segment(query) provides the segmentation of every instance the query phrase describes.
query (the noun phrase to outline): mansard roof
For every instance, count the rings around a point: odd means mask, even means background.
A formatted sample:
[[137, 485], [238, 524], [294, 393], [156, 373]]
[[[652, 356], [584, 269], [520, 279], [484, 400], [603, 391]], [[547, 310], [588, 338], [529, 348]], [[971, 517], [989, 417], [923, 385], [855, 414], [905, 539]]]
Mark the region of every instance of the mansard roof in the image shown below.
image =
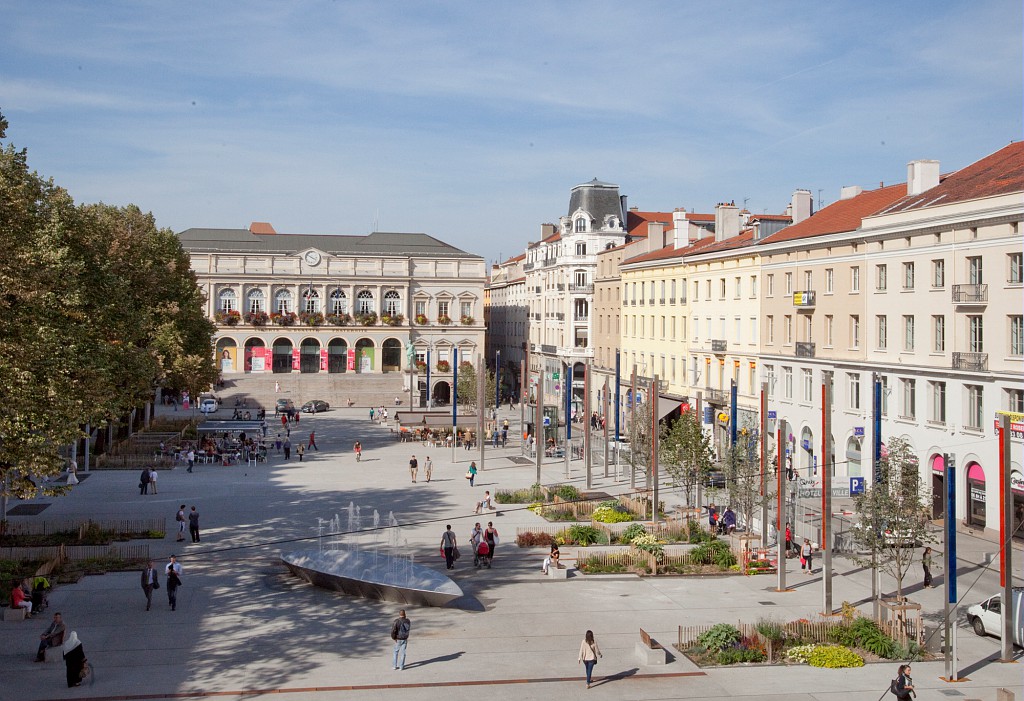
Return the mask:
[[192, 252], [245, 253], [262, 254], [283, 254], [288, 255], [312, 248], [334, 255], [378, 255], [408, 257], [413, 256], [469, 258], [480, 258], [423, 233], [374, 232], [368, 235], [278, 234], [255, 233], [248, 229], [191, 228], [177, 234], [185, 250]]

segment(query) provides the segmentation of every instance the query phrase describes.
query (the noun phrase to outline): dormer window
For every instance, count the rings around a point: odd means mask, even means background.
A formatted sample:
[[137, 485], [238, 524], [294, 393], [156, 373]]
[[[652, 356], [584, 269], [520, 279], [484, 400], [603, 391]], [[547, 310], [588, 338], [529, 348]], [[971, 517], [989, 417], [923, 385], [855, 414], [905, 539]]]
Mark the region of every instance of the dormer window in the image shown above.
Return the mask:
[[586, 218], [580, 217], [575, 220], [574, 225], [574, 231], [577, 233], [583, 233], [587, 231], [587, 227]]

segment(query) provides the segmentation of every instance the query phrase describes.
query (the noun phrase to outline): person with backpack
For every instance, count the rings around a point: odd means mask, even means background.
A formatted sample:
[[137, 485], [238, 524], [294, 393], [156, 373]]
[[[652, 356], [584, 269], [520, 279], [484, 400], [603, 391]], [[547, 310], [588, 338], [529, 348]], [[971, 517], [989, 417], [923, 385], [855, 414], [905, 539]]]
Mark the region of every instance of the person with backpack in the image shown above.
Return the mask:
[[393, 665], [395, 670], [404, 670], [407, 650], [407, 643], [411, 627], [411, 621], [407, 618], [405, 610], [400, 610], [398, 617], [394, 620], [391, 631], [391, 637], [394, 642], [393, 657]]

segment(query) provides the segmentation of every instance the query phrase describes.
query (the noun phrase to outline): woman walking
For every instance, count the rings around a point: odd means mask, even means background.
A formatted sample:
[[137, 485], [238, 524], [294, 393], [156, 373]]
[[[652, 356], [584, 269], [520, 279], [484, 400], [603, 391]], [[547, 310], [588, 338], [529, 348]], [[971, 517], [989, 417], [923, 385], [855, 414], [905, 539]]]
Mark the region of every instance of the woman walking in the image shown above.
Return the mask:
[[583, 663], [585, 667], [587, 688], [591, 688], [592, 682], [592, 675], [593, 669], [597, 662], [597, 658], [603, 656], [597, 644], [593, 632], [587, 629], [584, 640], [581, 643], [579, 655], [578, 659], [578, 663]]
[[484, 539], [487, 543], [489, 551], [487, 561], [487, 565], [489, 568], [493, 560], [496, 546], [500, 541], [499, 535], [492, 522], [488, 522], [488, 526], [484, 533]]
[[932, 576], [931, 572], [932, 558], [932, 551], [931, 547], [926, 547], [922, 554], [922, 565], [924, 573], [924, 577], [923, 586], [926, 588], [932, 588]]
[[474, 481], [478, 471], [475, 461], [472, 461], [466, 476], [469, 481], [471, 488], [474, 484]]
[[84, 649], [81, 642], [78, 637], [76, 632], [72, 631], [63, 644], [62, 649], [63, 656], [66, 666], [66, 678], [68, 687], [80, 686], [84, 676], [82, 673], [85, 667], [87, 661], [84, 654]]
[[803, 570], [806, 566], [806, 574], [810, 576], [812, 573], [812, 558], [813, 550], [809, 539], [805, 537], [801, 550], [801, 567]]

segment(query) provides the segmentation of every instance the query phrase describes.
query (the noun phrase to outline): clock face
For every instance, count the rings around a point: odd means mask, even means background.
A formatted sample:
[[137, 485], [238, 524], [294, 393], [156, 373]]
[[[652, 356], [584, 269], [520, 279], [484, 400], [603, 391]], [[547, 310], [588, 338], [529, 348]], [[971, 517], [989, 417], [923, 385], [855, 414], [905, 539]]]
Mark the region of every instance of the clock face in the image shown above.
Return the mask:
[[310, 251], [305, 254], [304, 258], [306, 262], [310, 265], [315, 266], [320, 262], [321, 258], [320, 254], [315, 251]]

